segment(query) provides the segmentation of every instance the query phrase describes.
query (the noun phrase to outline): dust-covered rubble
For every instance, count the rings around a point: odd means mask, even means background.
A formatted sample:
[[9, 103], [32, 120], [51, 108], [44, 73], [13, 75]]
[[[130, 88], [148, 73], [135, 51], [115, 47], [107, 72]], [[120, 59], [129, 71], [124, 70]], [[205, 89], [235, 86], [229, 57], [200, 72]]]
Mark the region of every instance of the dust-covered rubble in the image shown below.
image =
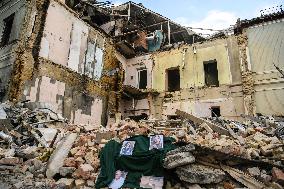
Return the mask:
[[[260, 116], [256, 118], [247, 118], [242, 122], [238, 122], [219, 118], [211, 119], [201, 119], [205, 122], [197, 122], [184, 117], [176, 129], [166, 130], [159, 130], [145, 122], [138, 123], [129, 119], [112, 124], [106, 127], [91, 125], [75, 125], [71, 124], [59, 114], [55, 113], [47, 104], [35, 104], [28, 102], [19, 103], [15, 105], [9, 102], [0, 105], [1, 114], [0, 127], [0, 184], [2, 188], [94, 188], [100, 169], [100, 152], [108, 141], [113, 140], [121, 142], [132, 136], [141, 135], [147, 136], [155, 134], [160, 134], [174, 138], [177, 148], [167, 153], [163, 163], [164, 169], [177, 176], [170, 180], [166, 180], [164, 184], [165, 188], [249, 188], [282, 188], [284, 182], [283, 163], [284, 159], [283, 146], [283, 135], [281, 128], [283, 128], [283, 119]], [[222, 126], [221, 133], [215, 130]]]

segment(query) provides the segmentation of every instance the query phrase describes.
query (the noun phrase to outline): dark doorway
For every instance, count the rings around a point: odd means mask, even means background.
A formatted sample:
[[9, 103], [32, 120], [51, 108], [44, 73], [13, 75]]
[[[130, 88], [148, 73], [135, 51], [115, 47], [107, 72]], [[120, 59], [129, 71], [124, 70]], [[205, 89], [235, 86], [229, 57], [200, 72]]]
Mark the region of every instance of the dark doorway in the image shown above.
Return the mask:
[[172, 92], [181, 90], [180, 89], [180, 76], [179, 69], [177, 68], [173, 69], [168, 69], [167, 72], [167, 91]]
[[208, 61], [204, 62], [204, 69], [205, 81], [205, 85], [208, 86], [217, 86], [217, 87], [219, 86], [218, 73], [217, 64], [216, 60], [212, 61]]
[[4, 22], [4, 28], [1, 41], [1, 46], [4, 46], [8, 44], [9, 42], [12, 29], [12, 27], [14, 19], [14, 14], [11, 15], [3, 20]]
[[139, 89], [146, 89], [147, 87], [147, 70], [139, 70], [138, 73], [139, 85]]
[[220, 117], [221, 115], [220, 111], [220, 107], [211, 107], [211, 117]]

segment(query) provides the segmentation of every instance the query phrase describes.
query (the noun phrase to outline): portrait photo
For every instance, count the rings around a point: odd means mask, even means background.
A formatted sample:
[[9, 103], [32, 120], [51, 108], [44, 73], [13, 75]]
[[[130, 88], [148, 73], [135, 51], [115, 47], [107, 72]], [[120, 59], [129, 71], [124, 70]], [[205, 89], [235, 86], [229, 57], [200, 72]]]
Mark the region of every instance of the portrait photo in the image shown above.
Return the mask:
[[124, 141], [121, 148], [120, 153], [120, 155], [132, 155], [134, 149], [135, 143], [135, 141]]
[[147, 176], [142, 176], [141, 179], [140, 183], [140, 187], [145, 188], [158, 189], [162, 189], [163, 187], [163, 177], [159, 177]]
[[155, 136], [150, 136], [150, 143], [149, 150], [154, 149], [162, 149], [163, 147], [163, 135], [153, 135]]
[[111, 183], [110, 182], [109, 188], [113, 189], [117, 189], [121, 188], [124, 183], [126, 176], [127, 176], [127, 172], [121, 171], [122, 170], [118, 170], [115, 172], [115, 176]]

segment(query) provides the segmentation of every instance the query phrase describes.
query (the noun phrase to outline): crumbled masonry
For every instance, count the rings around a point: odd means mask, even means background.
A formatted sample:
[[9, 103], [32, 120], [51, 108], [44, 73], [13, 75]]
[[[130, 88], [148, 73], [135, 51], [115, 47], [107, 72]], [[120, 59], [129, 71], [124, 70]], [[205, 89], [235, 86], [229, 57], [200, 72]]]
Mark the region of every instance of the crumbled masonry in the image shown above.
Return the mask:
[[[284, 10], [282, 5], [260, 11], [260, 16], [247, 20], [236, 20], [235, 24], [221, 30], [206, 28], [194, 28], [182, 25], [149, 9], [142, 4], [130, 1], [117, 5], [105, 0], [0, 0], [0, 189], [97, 189], [106, 188], [198, 189], [284, 189], [284, 50]], [[207, 36], [199, 31], [212, 33]]]
[[[175, 138], [177, 148], [167, 153], [163, 163], [166, 172], [176, 175], [165, 181], [166, 188], [189, 188], [194, 187], [209, 188], [213, 186], [220, 188], [236, 188], [247, 187], [256, 189], [260, 186], [267, 188], [276, 189], [280, 188], [284, 181], [283, 144], [284, 132], [280, 133], [278, 129], [284, 127], [282, 119], [262, 116], [242, 122], [220, 119], [207, 119], [206, 122], [224, 128], [230, 127], [239, 138], [235, 138], [231, 135], [224, 135], [204, 127], [205, 124], [195, 124], [185, 117], [182, 122], [188, 122], [178, 130], [166, 131], [160, 131], [150, 125], [129, 120], [123, 120], [108, 127], [99, 127], [92, 125], [72, 125], [60, 115], [45, 106], [26, 102], [15, 104], [7, 102], [0, 105], [1, 112], [1, 127], [2, 133], [0, 143], [0, 181], [2, 188], [94, 188], [95, 182], [100, 170], [99, 152], [111, 140], [122, 141], [133, 136], [147, 136], [155, 134], [161, 134]], [[263, 120], [262, 124], [252, 121], [256, 119]], [[194, 133], [190, 132], [189, 127], [195, 129]], [[7, 140], [7, 135], [12, 140]], [[240, 143], [240, 137], [244, 142]], [[51, 132], [41, 132], [45, 130]], [[42, 144], [47, 142], [47, 146]]]

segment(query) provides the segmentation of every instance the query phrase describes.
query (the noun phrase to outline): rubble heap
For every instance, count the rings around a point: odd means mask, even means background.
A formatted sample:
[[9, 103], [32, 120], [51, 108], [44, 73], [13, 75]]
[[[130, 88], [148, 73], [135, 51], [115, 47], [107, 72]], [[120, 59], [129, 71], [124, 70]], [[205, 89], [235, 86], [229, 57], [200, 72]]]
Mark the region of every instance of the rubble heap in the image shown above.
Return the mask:
[[148, 136], [155, 134], [161, 134], [172, 137], [176, 140], [176, 149], [168, 152], [163, 162], [164, 169], [175, 175], [165, 182], [165, 188], [235, 188], [239, 187], [256, 188], [283, 188], [284, 183], [283, 162], [284, 158], [283, 147], [283, 123], [282, 119], [260, 116], [258, 118], [246, 117], [246, 121], [242, 122], [220, 119], [203, 119], [182, 113], [177, 113], [184, 119], [178, 130], [168, 130], [158, 131], [155, 127], [129, 120], [123, 120], [108, 127], [89, 125], [71, 125], [61, 115], [54, 112], [48, 105], [25, 102], [16, 104], [6, 103], [0, 105], [0, 184], [2, 188], [93, 188], [100, 171], [100, 165], [99, 156], [105, 144], [112, 140], [121, 142], [133, 136], [140, 135]]

